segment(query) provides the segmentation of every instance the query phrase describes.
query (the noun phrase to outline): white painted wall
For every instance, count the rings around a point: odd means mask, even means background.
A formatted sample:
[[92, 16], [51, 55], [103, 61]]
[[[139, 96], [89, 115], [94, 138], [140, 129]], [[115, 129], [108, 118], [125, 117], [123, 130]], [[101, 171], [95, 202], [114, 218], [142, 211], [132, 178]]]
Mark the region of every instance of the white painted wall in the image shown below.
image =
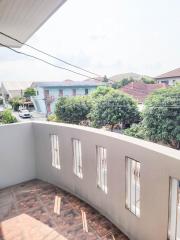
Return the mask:
[[[133, 240], [167, 240], [168, 222], [169, 192], [169, 176], [180, 179], [180, 151], [174, 150], [163, 146], [114, 133], [90, 128], [77, 126], [73, 125], [43, 122], [33, 122], [0, 126], [0, 188], [8, 186], [37, 177], [38, 178], [56, 185], [68, 191], [86, 201], [114, 223], [118, 227]], [[141, 186], [140, 191], [140, 197], [141, 201], [140, 206], [141, 216], [138, 218], [125, 208], [125, 200], [126, 196], [125, 183], [125, 156], [133, 158], [141, 163], [140, 182]], [[108, 193], [106, 194], [97, 187], [97, 172], [96, 145], [107, 148], [107, 177]], [[73, 172], [72, 138], [80, 139], [82, 148], [82, 157], [83, 179], [78, 178]], [[59, 138], [61, 169], [55, 169], [52, 165], [50, 138], [50, 134], [57, 134]]]
[[[156, 144], [117, 134], [89, 128], [63, 124], [33, 123], [35, 138], [37, 165], [37, 174], [38, 178], [49, 182], [67, 190], [90, 204], [108, 218], [133, 240], [167, 240], [168, 222], [169, 176], [172, 176], [180, 179], [180, 151], [175, 150], [162, 146]], [[141, 216], [138, 218], [125, 208], [125, 157], [127, 156], [141, 162], [140, 182], [141, 186], [141, 193], [140, 197], [141, 201]], [[107, 148], [107, 163], [108, 169], [107, 174], [108, 194], [106, 194], [97, 187], [97, 172], [96, 145], [102, 146]], [[82, 148], [83, 179], [78, 178], [73, 172], [72, 138], [80, 139]], [[61, 166], [61, 170], [52, 167], [51, 158], [50, 141], [49, 134], [56, 133], [59, 137]]]
[[167, 81], [168, 85], [172, 86], [176, 84], [176, 83], [180, 83], [180, 77], [173, 77], [171, 78], [167, 78], [157, 79], [157, 83], [164, 83], [164, 81]]
[[0, 125], [0, 189], [9, 186], [22, 182], [32, 179], [36, 177], [35, 157], [34, 146], [34, 138], [32, 128], [32, 123], [31, 122], [27, 123], [20, 123], [5, 125]]

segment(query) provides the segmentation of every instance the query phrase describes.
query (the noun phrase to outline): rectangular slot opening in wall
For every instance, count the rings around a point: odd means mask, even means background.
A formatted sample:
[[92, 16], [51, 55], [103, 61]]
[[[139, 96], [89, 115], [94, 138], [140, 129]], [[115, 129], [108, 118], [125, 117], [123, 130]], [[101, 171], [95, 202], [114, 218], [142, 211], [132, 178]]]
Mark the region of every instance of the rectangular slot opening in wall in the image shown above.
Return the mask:
[[82, 167], [82, 155], [81, 144], [80, 140], [76, 139], [72, 139], [73, 149], [73, 168], [74, 174], [80, 178], [83, 178]]
[[107, 194], [108, 190], [107, 185], [107, 149], [103, 147], [99, 146], [96, 146], [96, 150], [97, 166], [97, 186], [103, 191]]
[[169, 207], [169, 219], [168, 236], [168, 240], [180, 240], [180, 180], [170, 177], [170, 190]]
[[140, 162], [137, 161], [128, 157], [126, 157], [126, 208], [129, 210], [138, 217], [140, 217]]
[[52, 166], [55, 168], [59, 169], [61, 168], [60, 163], [59, 148], [59, 140], [57, 135], [53, 134], [51, 134], [50, 137], [51, 142], [51, 146], [52, 162]]

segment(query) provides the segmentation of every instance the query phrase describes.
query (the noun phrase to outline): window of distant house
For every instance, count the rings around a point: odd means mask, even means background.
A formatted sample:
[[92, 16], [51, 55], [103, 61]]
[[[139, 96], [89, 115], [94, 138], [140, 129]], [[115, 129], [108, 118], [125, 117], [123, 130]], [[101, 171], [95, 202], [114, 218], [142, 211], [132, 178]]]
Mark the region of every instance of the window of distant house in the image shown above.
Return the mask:
[[163, 80], [160, 82], [168, 85], [169, 83], [169, 81], [167, 80]]
[[44, 91], [44, 96], [47, 97], [49, 96], [49, 91], [50, 90], [46, 89]]
[[89, 91], [89, 89], [85, 89], [85, 95], [88, 95]]
[[80, 178], [83, 178], [82, 167], [82, 155], [81, 144], [80, 140], [76, 139], [72, 139], [73, 149], [73, 168], [74, 174]]
[[61, 96], [62, 98], [63, 94], [63, 90], [61, 88], [59, 91], [59, 96]]
[[139, 162], [128, 157], [126, 159], [126, 208], [128, 209], [134, 214], [138, 217], [140, 217], [140, 162]]
[[52, 162], [52, 166], [55, 168], [60, 169], [61, 167], [60, 168], [60, 163], [59, 148], [59, 140], [57, 135], [53, 134], [50, 135], [51, 144], [51, 148]]
[[97, 146], [96, 149], [97, 166], [97, 186], [103, 191], [107, 194], [108, 191], [107, 186], [107, 149], [103, 147], [99, 146]]
[[175, 178], [170, 178], [170, 196], [169, 201], [170, 199], [169, 206], [169, 220], [168, 235], [168, 239], [171, 240], [179, 240], [180, 238], [180, 180], [179, 180]]
[[72, 89], [72, 95], [75, 96], [76, 96], [76, 89]]

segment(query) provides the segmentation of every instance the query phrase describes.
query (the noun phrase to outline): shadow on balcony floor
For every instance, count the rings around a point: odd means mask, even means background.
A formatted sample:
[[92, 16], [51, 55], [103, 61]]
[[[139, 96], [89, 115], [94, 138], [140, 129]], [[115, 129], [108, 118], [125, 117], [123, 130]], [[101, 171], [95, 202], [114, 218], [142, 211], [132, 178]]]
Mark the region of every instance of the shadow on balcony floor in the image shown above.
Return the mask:
[[0, 240], [61, 240], [59, 239], [74, 240], [78, 239], [85, 240], [94, 240], [98, 239], [105, 240], [125, 240], [129, 239], [110, 222], [87, 204], [68, 193], [50, 184], [37, 180], [27, 182], [4, 189], [0, 191]]

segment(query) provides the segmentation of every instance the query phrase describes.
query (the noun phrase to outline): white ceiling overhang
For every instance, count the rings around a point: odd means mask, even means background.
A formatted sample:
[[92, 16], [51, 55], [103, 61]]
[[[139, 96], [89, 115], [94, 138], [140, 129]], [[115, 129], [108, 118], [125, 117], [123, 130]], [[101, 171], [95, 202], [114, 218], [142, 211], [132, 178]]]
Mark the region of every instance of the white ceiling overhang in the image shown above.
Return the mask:
[[[0, 0], [0, 31], [17, 39], [22, 42], [26, 42], [50, 17], [66, 0]], [[21, 44], [9, 39], [4, 36], [0, 35], [0, 43], [4, 44], [10, 47], [21, 47]]]

